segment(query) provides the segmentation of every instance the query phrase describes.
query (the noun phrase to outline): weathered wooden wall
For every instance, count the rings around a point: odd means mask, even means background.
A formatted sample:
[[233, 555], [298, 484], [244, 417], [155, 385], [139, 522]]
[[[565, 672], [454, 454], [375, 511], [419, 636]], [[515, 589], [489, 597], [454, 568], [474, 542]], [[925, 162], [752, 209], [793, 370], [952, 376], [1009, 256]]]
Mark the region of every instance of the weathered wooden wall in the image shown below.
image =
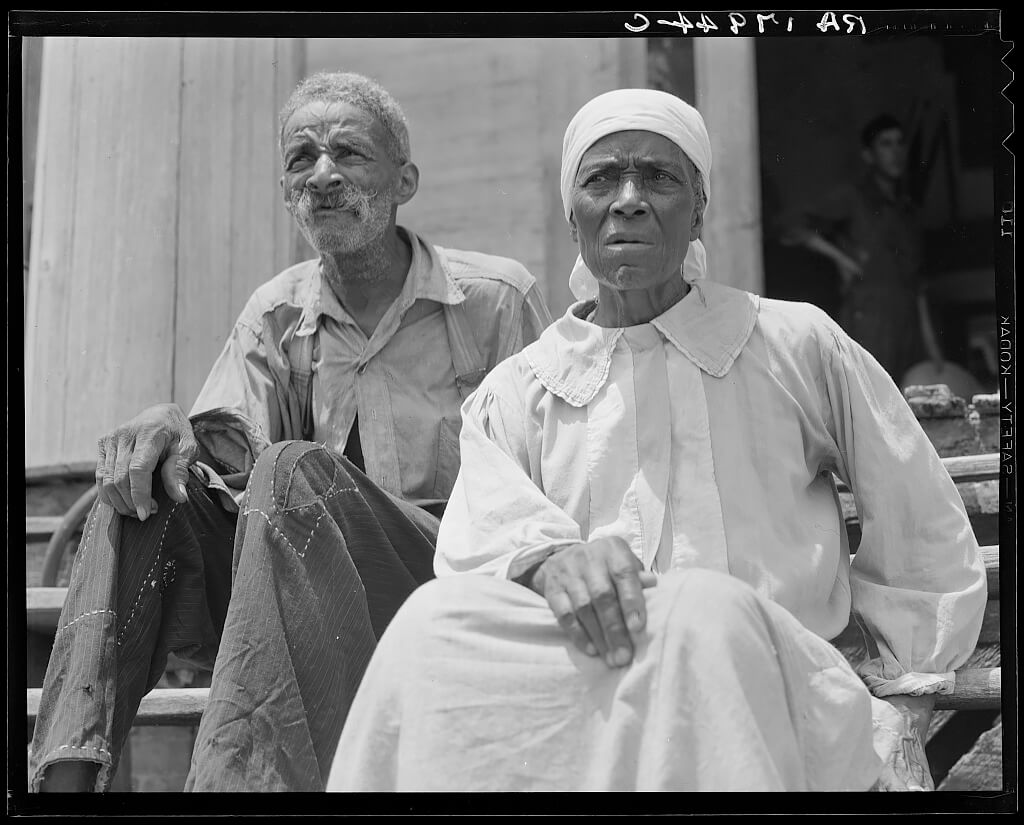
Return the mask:
[[411, 38], [407, 39], [312, 39], [307, 41], [307, 70], [355, 71], [375, 78], [396, 96], [408, 117], [413, 159], [421, 170], [421, 187], [414, 199], [399, 211], [399, 222], [443, 245], [473, 249], [512, 257], [522, 261], [541, 283], [553, 314], [561, 314], [571, 301], [566, 281], [576, 254], [562, 210], [558, 183], [562, 139], [566, 125], [577, 109], [594, 95], [622, 86], [644, 86], [646, 45], [641, 39], [549, 39]]
[[292, 260], [296, 244], [279, 192], [277, 109], [302, 72], [302, 43], [275, 39], [49, 38], [43, 48], [26, 325], [26, 461], [29, 466], [93, 460], [98, 435], [150, 404], [171, 399], [189, 407], [248, 294]]

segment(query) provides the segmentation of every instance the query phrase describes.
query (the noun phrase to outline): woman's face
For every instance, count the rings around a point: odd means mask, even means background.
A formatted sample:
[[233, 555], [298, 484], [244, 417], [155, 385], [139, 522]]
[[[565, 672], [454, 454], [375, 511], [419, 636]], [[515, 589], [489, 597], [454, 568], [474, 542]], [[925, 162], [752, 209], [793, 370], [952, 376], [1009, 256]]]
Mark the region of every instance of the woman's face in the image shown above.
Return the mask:
[[613, 289], [623, 290], [648, 289], [679, 275], [690, 241], [698, 239], [702, 226], [702, 214], [694, 208], [697, 174], [694, 165], [674, 142], [656, 133], [636, 130], [613, 133], [595, 142], [582, 157], [574, 183], [571, 222], [576, 231], [583, 260], [598, 281]]

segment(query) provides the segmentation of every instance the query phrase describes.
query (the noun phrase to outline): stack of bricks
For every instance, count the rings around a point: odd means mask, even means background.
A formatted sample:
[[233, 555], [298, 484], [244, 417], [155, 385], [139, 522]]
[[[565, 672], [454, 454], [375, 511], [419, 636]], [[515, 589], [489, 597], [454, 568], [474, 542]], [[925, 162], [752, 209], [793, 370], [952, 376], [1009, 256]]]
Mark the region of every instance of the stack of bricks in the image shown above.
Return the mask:
[[969, 403], [964, 399], [953, 395], [947, 385], [908, 386], [903, 392], [913, 411], [932, 442], [942, 457], [958, 456], [998, 452], [999, 447], [999, 394], [974, 395]]
[[[1000, 404], [998, 394], [974, 395], [970, 401], [953, 395], [946, 385], [909, 386], [903, 391], [913, 411], [941, 457], [963, 456], [995, 453], [999, 451], [999, 433]], [[958, 485], [979, 542], [984, 545], [999, 544], [999, 482], [992, 480]]]

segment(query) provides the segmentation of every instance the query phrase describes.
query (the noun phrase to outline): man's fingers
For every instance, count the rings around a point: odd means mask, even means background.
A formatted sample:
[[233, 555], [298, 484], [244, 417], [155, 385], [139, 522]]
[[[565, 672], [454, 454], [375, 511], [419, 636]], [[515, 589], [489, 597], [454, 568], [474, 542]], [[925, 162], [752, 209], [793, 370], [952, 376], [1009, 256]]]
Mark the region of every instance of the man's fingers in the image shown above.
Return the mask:
[[178, 435], [177, 442], [171, 445], [171, 450], [161, 467], [161, 474], [165, 490], [172, 499], [181, 502], [187, 501], [187, 493], [186, 486], [188, 478], [188, 471], [198, 452], [198, 445], [191, 431], [186, 429]]
[[104, 452], [104, 460], [102, 472], [98, 466], [98, 480], [100, 487], [100, 498], [122, 515], [128, 515], [133, 512], [124, 501], [116, 482], [116, 472], [119, 449], [119, 439], [110, 436], [106, 441]]
[[546, 595], [547, 600], [559, 624], [566, 632], [573, 644], [587, 655], [594, 656], [598, 655], [598, 650], [589, 637], [577, 618], [573, 604], [568, 594], [564, 590], [558, 589]]
[[164, 445], [161, 436], [141, 435], [136, 438], [133, 451], [129, 463], [129, 476], [131, 495], [131, 506], [140, 519], [144, 521], [154, 510], [152, 495], [153, 476]]
[[104, 489], [103, 489], [106, 477], [107, 457], [107, 451], [106, 436], [98, 440], [97, 451], [98, 452], [95, 473], [95, 481], [100, 499], [106, 501]]
[[162, 464], [160, 470], [163, 486], [173, 501], [184, 502], [187, 498], [186, 484], [189, 464], [187, 459], [175, 451], [169, 454]]
[[135, 452], [135, 440], [134, 433], [128, 433], [122, 432], [119, 436], [117, 446], [117, 456], [114, 467], [114, 484], [126, 509], [126, 514], [137, 515], [136, 509], [132, 497], [130, 470], [131, 463]]

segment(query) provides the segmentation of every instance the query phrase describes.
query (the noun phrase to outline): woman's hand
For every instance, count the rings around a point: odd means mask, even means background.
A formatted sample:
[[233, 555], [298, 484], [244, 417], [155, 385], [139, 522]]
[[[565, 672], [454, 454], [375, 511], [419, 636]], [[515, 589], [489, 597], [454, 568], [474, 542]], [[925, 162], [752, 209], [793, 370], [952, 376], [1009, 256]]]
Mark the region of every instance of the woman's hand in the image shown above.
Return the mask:
[[609, 667], [624, 667], [632, 661], [635, 643], [646, 624], [646, 607], [643, 589], [655, 585], [656, 576], [643, 570], [640, 562], [621, 538], [609, 537], [571, 546], [555, 552], [523, 579], [523, 583], [546, 598], [560, 625], [566, 630], [576, 647], [588, 655], [601, 657]]

